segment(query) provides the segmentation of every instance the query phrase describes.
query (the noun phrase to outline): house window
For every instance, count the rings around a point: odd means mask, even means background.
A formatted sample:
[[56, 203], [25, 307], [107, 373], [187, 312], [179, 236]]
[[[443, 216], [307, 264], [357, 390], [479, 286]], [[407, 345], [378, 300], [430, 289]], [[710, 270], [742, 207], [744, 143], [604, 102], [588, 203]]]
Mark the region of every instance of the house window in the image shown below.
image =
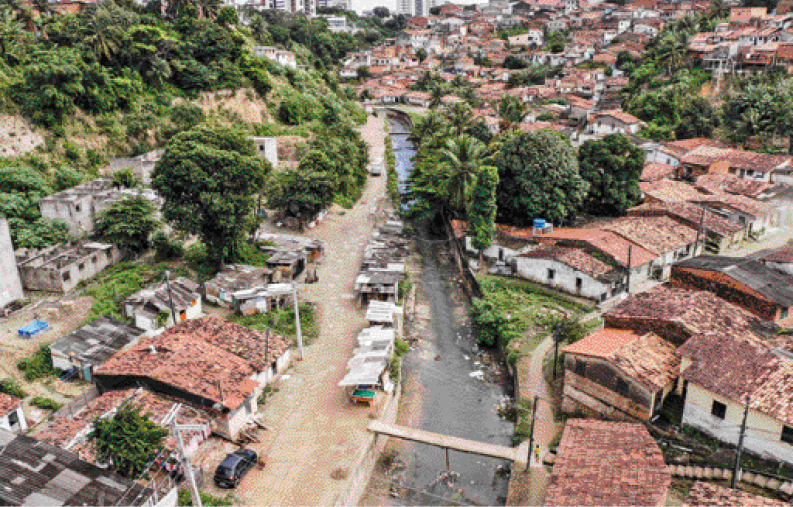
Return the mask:
[[77, 213], [81, 212], [81, 206], [76, 204], [75, 209]]
[[726, 408], [727, 408], [725, 404], [714, 400], [712, 405], [711, 414], [716, 417], [723, 420], [726, 416]]
[[780, 440], [785, 443], [793, 445], [793, 428], [792, 428], [788, 426], [783, 426]]
[[616, 388], [616, 392], [626, 397], [629, 393], [629, 386], [627, 382], [621, 378], [617, 378]]
[[81, 271], [81, 273], [84, 269], [84, 264], [79, 264], [78, 267], [79, 271]]
[[62, 278], [64, 282], [66, 282], [70, 281], [70, 274], [69, 272], [65, 272], [62, 274]]
[[577, 375], [581, 376], [585, 376], [586, 372], [586, 363], [580, 360], [576, 360], [575, 366], [574, 370]]
[[553, 269], [548, 269], [548, 276], [547, 276], [549, 281], [553, 281], [555, 277], [555, 270]]
[[780, 319], [787, 319], [789, 315], [789, 308], [785, 307], [784, 306], [781, 310], [780, 315]]
[[746, 218], [742, 215], [738, 217], [738, 219], [739, 223], [743, 225], [746, 223]]
[[576, 290], [580, 292], [582, 288], [583, 283], [583, 279], [579, 277], [577, 277], [576, 280]]

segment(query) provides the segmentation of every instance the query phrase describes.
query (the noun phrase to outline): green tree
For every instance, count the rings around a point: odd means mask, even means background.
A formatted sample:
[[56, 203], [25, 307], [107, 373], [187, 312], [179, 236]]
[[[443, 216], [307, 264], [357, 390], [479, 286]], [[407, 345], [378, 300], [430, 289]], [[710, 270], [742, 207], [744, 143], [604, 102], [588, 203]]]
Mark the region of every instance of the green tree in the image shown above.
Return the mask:
[[680, 111], [680, 121], [675, 128], [675, 139], [708, 138], [713, 137], [715, 129], [719, 126], [719, 119], [718, 112], [708, 100], [702, 97], [697, 96], [691, 98], [684, 103]]
[[230, 6], [225, 6], [220, 9], [216, 18], [215, 21], [217, 24], [225, 26], [235, 26], [239, 24], [239, 17], [235, 8]]
[[557, 133], [547, 130], [542, 130], [535, 132], [520, 133], [507, 140], [495, 158], [495, 164], [499, 171], [498, 202], [498, 221], [521, 226], [530, 225], [535, 218], [545, 218], [556, 224], [567, 222], [574, 218], [581, 208], [588, 191], [588, 183], [580, 176], [577, 158], [569, 143]]
[[447, 204], [449, 208], [462, 211], [466, 209], [471, 189], [483, 165], [490, 160], [490, 156], [485, 145], [476, 139], [468, 135], [461, 135], [447, 140], [444, 146], [439, 152], [439, 160], [445, 170], [445, 176], [443, 184], [447, 198]]
[[205, 122], [206, 120], [206, 116], [203, 110], [198, 106], [187, 102], [183, 102], [172, 106], [169, 112], [172, 122], [176, 125], [179, 130], [189, 130]]
[[599, 140], [587, 141], [580, 146], [578, 156], [580, 176], [589, 183], [589, 192], [586, 202], [586, 208], [591, 214], [614, 216], [623, 215], [627, 209], [639, 203], [641, 196], [639, 181], [644, 165], [644, 151], [622, 134], [610, 134]]
[[468, 211], [468, 224], [473, 235], [472, 240], [472, 246], [480, 252], [480, 266], [482, 261], [482, 252], [492, 244], [495, 231], [495, 219], [497, 211], [496, 192], [498, 184], [498, 172], [496, 168], [491, 166], [483, 166], [478, 175], [472, 191]]
[[390, 16], [390, 12], [388, 8], [382, 6], [378, 6], [373, 9], [373, 14], [378, 17], [382, 19], [388, 18]]
[[331, 205], [337, 190], [337, 183], [333, 173], [333, 163], [321, 152], [312, 150], [301, 162], [297, 170], [291, 170], [278, 174], [278, 179], [272, 182], [267, 192], [268, 206], [275, 210], [297, 218], [303, 226], [306, 221], [314, 218], [317, 214]]
[[201, 126], [179, 134], [170, 140], [152, 175], [152, 186], [164, 199], [163, 216], [178, 229], [188, 233], [194, 233], [200, 236], [213, 263], [219, 265], [226, 260], [238, 260], [240, 255], [240, 243], [244, 233], [250, 229], [255, 202], [254, 196], [261, 191], [271, 166], [266, 160], [257, 156], [253, 144], [242, 132], [229, 128], [212, 128]]
[[114, 469], [119, 475], [132, 479], [137, 479], [163, 448], [164, 440], [170, 431], [155, 424], [150, 418], [148, 414], [142, 414], [133, 405], [126, 405], [117, 411], [113, 417], [105, 418], [96, 418], [93, 422], [93, 429], [88, 438], [95, 446], [97, 458], [101, 462], [111, 462]]
[[462, 135], [470, 128], [474, 121], [473, 113], [470, 107], [465, 104], [460, 103], [456, 103], [444, 113], [446, 119], [452, 132], [457, 135]]
[[419, 63], [423, 63], [426, 59], [428, 55], [427, 51], [423, 48], [419, 48], [416, 52], [416, 56], [418, 59]]
[[519, 98], [510, 95], [506, 95], [498, 102], [497, 111], [506, 129], [512, 128], [517, 125], [523, 122], [527, 109], [526, 104], [522, 102]]
[[153, 204], [141, 196], [129, 196], [118, 201], [98, 216], [95, 228], [95, 234], [106, 239], [123, 250], [139, 253], [148, 249], [150, 245], [150, 237], [159, 224], [155, 217], [155, 209]]

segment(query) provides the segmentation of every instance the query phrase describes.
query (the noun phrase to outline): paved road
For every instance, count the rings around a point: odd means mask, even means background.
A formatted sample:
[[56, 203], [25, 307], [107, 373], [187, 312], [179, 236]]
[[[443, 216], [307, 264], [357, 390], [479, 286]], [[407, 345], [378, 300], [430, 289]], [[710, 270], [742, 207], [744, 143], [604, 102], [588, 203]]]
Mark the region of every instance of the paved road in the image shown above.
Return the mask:
[[[386, 176], [370, 178], [360, 202], [351, 210], [334, 209], [323, 222], [306, 235], [325, 241], [326, 256], [318, 269], [319, 283], [307, 286], [301, 297], [318, 303], [320, 336], [305, 352], [305, 358], [289, 373], [290, 377], [280, 383], [280, 391], [269, 400], [264, 410], [264, 419], [270, 430], [263, 432], [264, 440], [252, 448], [266, 455], [267, 465], [263, 471], [254, 470], [246, 477], [236, 495], [245, 505], [330, 505], [346, 483], [331, 477], [336, 469], [351, 470], [364, 444], [370, 415], [376, 408], [352, 406], [337, 383], [344, 375], [346, 364], [355, 345], [355, 337], [364, 324], [362, 310], [353, 302], [353, 283], [362, 259], [363, 247], [370, 236], [373, 225], [371, 210], [378, 197], [385, 195]], [[384, 120], [371, 118], [361, 133], [370, 147], [371, 160], [383, 156]]]

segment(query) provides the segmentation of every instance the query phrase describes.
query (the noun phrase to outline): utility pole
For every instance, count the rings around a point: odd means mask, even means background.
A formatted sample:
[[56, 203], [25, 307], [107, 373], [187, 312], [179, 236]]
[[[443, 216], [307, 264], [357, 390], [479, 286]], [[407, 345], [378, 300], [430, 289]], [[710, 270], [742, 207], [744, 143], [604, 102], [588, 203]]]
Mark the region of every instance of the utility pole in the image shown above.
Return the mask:
[[747, 397], [741, 426], [739, 438], [731, 482], [731, 488], [735, 489], [740, 466], [740, 462], [745, 434], [750, 400], [750, 396], [748, 394]]
[[530, 430], [530, 438], [528, 451], [527, 468], [527, 472], [531, 465], [531, 461], [532, 453], [534, 445], [534, 434], [536, 414], [537, 410], [537, 406], [539, 399], [539, 395], [535, 393], [533, 400], [532, 415]]
[[293, 296], [294, 310], [296, 322], [296, 328], [298, 344], [300, 356], [301, 361], [304, 357], [302, 334], [302, 331], [299, 312], [299, 307], [297, 291], [297, 283], [292, 281]]
[[554, 352], [553, 375], [553, 380], [556, 380], [557, 376], [558, 349], [559, 345], [560, 338], [560, 334], [559, 329], [560, 325], [558, 322], [555, 326], [553, 338], [554, 340]]
[[177, 418], [181, 405], [180, 403], [174, 415], [171, 423], [171, 427], [176, 437], [178, 449], [182, 466], [188, 477], [189, 482], [188, 484], [193, 506], [198, 507], [203, 507], [193, 471], [193, 469], [185, 452], [181, 434], [181, 430], [192, 431], [205, 431], [204, 425], [178, 425]]
[[165, 275], [166, 285], [168, 293], [169, 301], [170, 308], [173, 321], [173, 325], [177, 325], [177, 321], [172, 296], [172, 294], [169, 277], [170, 274], [168, 270], [165, 270]]
[[631, 275], [632, 253], [632, 245], [628, 244], [628, 256], [627, 269], [626, 286], [626, 290], [627, 294], [630, 294], [630, 283]]

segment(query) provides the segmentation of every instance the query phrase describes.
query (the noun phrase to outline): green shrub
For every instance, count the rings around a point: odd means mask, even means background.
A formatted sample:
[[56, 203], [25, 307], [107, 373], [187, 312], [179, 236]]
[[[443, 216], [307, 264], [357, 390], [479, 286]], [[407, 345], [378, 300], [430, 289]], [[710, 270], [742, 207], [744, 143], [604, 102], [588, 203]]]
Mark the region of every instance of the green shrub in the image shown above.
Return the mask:
[[182, 244], [177, 241], [170, 239], [164, 232], [157, 232], [152, 239], [152, 244], [156, 252], [156, 258], [161, 261], [169, 260], [179, 258], [184, 255], [184, 248]]
[[42, 344], [31, 357], [22, 360], [17, 363], [18, 369], [24, 373], [24, 377], [27, 381], [31, 381], [42, 378], [57, 376], [57, 372], [53, 366], [49, 344]]
[[38, 408], [55, 412], [61, 408], [63, 404], [49, 398], [43, 397], [34, 397], [30, 402], [31, 405]]
[[[234, 505], [233, 497], [227, 496], [215, 496], [207, 492], [199, 491], [202, 505], [217, 507], [229, 507]], [[184, 488], [178, 491], [178, 506], [192, 506], [192, 499], [188, 488]]]
[[27, 393], [12, 379], [2, 379], [0, 382], [0, 392], [22, 399], [27, 397]]

